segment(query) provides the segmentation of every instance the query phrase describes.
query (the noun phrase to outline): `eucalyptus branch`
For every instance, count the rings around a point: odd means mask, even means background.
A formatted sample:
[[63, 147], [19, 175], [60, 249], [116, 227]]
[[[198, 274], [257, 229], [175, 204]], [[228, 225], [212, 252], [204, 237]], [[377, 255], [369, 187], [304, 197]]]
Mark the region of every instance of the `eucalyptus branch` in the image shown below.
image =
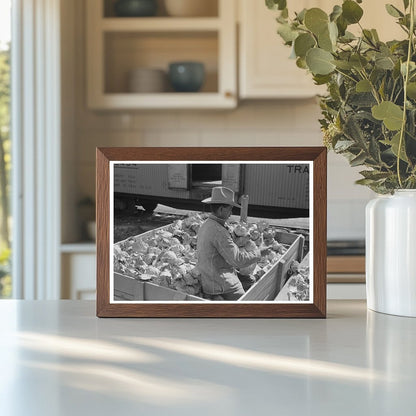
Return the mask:
[[392, 90], [390, 95], [389, 100], [395, 102], [393, 99], [394, 97], [393, 98], [394, 94], [394, 91], [396, 87], [397, 82], [398, 81], [394, 80]]
[[360, 74], [364, 80], [365, 79], [370, 85], [372, 94], [378, 104], [380, 104], [381, 101], [377, 91], [374, 85], [369, 78], [364, 68], [362, 66], [362, 71], [360, 71]]
[[335, 68], [335, 71], [349, 79], [355, 83], [357, 83], [357, 80], [354, 78], [343, 72], [337, 68]]
[[400, 159], [404, 138], [406, 123], [407, 97], [407, 85], [409, 78], [409, 71], [412, 54], [413, 45], [414, 29], [414, 0], [410, 0], [409, 7], [410, 5], [410, 24], [408, 46], [408, 50], [406, 64], [406, 71], [404, 77], [404, 85], [403, 89], [404, 93], [403, 108], [403, 113], [398, 150], [397, 159], [397, 172], [399, 184], [402, 189], [403, 187], [400, 170]]

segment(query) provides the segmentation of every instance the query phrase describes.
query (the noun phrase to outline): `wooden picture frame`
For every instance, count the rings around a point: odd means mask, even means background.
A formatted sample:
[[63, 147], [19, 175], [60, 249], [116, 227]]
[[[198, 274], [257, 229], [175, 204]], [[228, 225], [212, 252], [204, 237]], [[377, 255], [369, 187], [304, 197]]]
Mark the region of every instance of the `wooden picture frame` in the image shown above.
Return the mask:
[[[97, 298], [96, 311], [98, 317], [153, 317], [270, 318], [326, 318], [326, 270], [327, 150], [323, 147], [292, 147], [184, 148], [163, 148], [135, 147], [131, 148], [96, 148], [97, 253]], [[288, 300], [271, 300], [262, 293], [260, 299], [248, 297], [234, 301], [198, 298], [187, 301], [181, 291], [172, 290], [173, 296], [167, 298], [156, 295], [149, 300], [120, 292], [119, 279], [125, 280], [133, 286], [137, 280], [143, 287], [141, 269], [133, 270], [138, 276], [113, 271], [122, 266], [115, 256], [127, 249], [120, 243], [114, 244], [113, 236], [114, 202], [115, 196], [114, 181], [117, 176], [116, 186], [134, 186], [135, 176], [130, 176], [130, 184], [120, 180], [115, 171], [123, 167], [139, 168], [147, 166], [156, 167], [161, 171], [168, 163], [183, 163], [194, 167], [196, 173], [203, 161], [211, 170], [211, 164], [225, 170], [224, 165], [240, 164], [242, 169], [231, 169], [233, 178], [238, 182], [236, 188], [244, 191], [244, 174], [253, 176], [250, 169], [283, 169], [291, 174], [308, 173], [308, 188], [304, 190], [309, 202], [306, 218], [309, 226], [306, 237], [309, 243], [307, 256], [298, 246], [298, 260], [308, 260], [307, 267], [301, 268], [293, 256], [278, 261], [267, 268], [280, 269], [280, 291], [289, 284]], [[287, 232], [294, 236], [282, 250], [286, 253], [293, 253], [295, 244], [291, 241], [306, 240], [301, 231], [276, 227], [273, 231], [276, 242]], [[265, 205], [253, 205], [260, 213], [269, 208], [267, 215], [282, 218], [275, 212], [283, 212], [286, 218], [304, 211], [288, 208], [288, 212], [280, 211], [280, 202], [273, 205], [271, 209]], [[296, 284], [310, 265], [309, 274], [303, 276], [308, 286], [306, 300], [296, 301], [300, 292], [296, 293]], [[259, 176], [259, 189], [261, 183], [281, 184], [280, 175], [266, 180], [264, 175]], [[186, 179], [173, 177], [173, 183], [186, 184]], [[289, 189], [288, 200], [295, 200], [289, 194], [293, 187], [289, 184], [285, 189]], [[187, 169], [170, 169], [174, 172], [187, 172]], [[141, 236], [135, 236], [127, 242], [139, 240]], [[245, 293], [260, 291], [252, 287]], [[136, 285], [133, 290], [137, 293], [140, 288]], [[169, 181], [164, 176], [163, 185]], [[283, 259], [284, 253], [275, 258]], [[274, 189], [264, 192], [272, 194]], [[182, 188], [178, 192], [189, 192]], [[144, 179], [135, 180], [141, 183]], [[281, 192], [277, 197], [282, 198]]]

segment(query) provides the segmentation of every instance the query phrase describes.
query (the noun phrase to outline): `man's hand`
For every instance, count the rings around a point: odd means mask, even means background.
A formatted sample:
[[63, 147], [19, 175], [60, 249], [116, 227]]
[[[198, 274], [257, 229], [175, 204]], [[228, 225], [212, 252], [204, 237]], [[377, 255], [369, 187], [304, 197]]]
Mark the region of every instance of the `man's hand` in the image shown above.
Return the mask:
[[260, 255], [263, 257], [269, 255], [271, 251], [271, 248], [267, 247], [265, 248], [260, 250]]

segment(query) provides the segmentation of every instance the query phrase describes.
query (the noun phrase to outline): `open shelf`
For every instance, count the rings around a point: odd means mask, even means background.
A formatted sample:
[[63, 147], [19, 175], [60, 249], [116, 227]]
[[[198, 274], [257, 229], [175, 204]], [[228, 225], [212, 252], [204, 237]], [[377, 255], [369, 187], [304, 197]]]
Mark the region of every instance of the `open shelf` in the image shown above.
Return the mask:
[[[195, 8], [200, 12], [191, 17], [183, 17], [186, 19], [193, 19], [197, 17], [219, 17], [219, 0], [204, 0], [201, 10], [200, 6]], [[176, 1], [176, 11], [178, 11], [177, 6], [181, 7], [182, 0], [157, 0], [157, 11], [155, 17], [142, 17], [139, 19], [146, 19], [148, 18], [153, 19], [163, 17], [170, 19], [174, 19], [176, 17], [169, 14], [169, 4], [167, 5], [164, 3], [169, 2], [172, 6]], [[102, 16], [106, 19], [117, 17], [115, 12], [115, 8], [116, 0], [104, 0], [103, 3]], [[134, 19], [134, 17], [124, 17], [118, 17], [121, 19], [127, 20]], [[195, 1], [201, 1], [199, 0], [192, 0]]]
[[[154, 17], [114, 17], [112, 1], [90, 0], [86, 3], [87, 11], [87, 97], [88, 107], [92, 109], [165, 109], [169, 108], [204, 109], [235, 108], [237, 104], [236, 29], [235, 3], [228, 0], [213, 0], [218, 11], [215, 16], [189, 17], [168, 17], [162, 8], [159, 15]], [[200, 62], [204, 65], [205, 73], [204, 83], [198, 92], [175, 92], [168, 80], [169, 63], [184, 61]], [[139, 89], [129, 87], [130, 72], [145, 68], [165, 71], [166, 85], [162, 87]]]
[[139, 32], [154, 31], [164, 32], [169, 31], [196, 31], [218, 30], [220, 27], [220, 20], [217, 18], [182, 18], [163, 17], [159, 18], [113, 18], [103, 19], [101, 25], [102, 30], [107, 32], [114, 31], [137, 31]]
[[[193, 95], [203, 93], [218, 93], [218, 41], [216, 32], [191, 33], [185, 32], [141, 33], [130, 32], [113, 32], [105, 34], [104, 46], [105, 60], [105, 85], [104, 90], [105, 94], [115, 94], [132, 93], [128, 87], [129, 71], [140, 68], [163, 69], [167, 81], [169, 65], [173, 62], [184, 61], [194, 61], [203, 62], [205, 69], [205, 80], [201, 90]], [[174, 93], [173, 89], [166, 81], [165, 91], [160, 93]], [[176, 99], [181, 98], [184, 94], [180, 94]]]

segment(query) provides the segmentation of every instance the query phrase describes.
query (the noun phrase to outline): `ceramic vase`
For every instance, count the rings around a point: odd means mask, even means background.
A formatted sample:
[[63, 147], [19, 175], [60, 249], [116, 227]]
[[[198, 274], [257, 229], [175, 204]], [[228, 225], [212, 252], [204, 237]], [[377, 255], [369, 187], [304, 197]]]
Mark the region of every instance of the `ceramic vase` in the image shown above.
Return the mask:
[[412, 317], [416, 317], [416, 190], [397, 190], [393, 195], [377, 197], [368, 203], [366, 209], [366, 279], [367, 305], [369, 309], [388, 314]]

